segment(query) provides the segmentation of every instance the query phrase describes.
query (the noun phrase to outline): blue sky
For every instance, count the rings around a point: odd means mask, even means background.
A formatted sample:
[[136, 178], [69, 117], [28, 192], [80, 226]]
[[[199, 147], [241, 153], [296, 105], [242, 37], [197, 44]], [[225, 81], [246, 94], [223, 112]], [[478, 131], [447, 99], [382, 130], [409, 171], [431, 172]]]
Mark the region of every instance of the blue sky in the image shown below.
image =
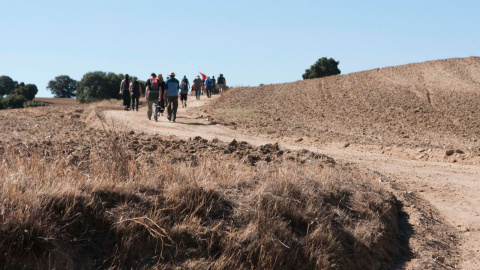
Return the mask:
[[210, 75], [224, 74], [229, 85], [243, 86], [297, 81], [308, 67], [321, 57], [331, 57], [341, 62], [339, 67], [343, 74], [382, 67], [456, 57], [479, 56], [480, 36], [478, 29], [480, 22], [480, 1], [466, 0], [449, 1], [443, 0], [430, 1], [344, 0], [332, 1], [316, 0], [198, 1], [115, 1], [108, 0], [64, 1], [3, 0], [0, 7], [0, 75], [7, 75], [16, 81], [36, 84], [40, 90], [36, 97], [52, 97], [46, 86], [49, 81], [60, 75], [67, 75], [79, 81], [89, 71], [102, 71], [135, 75], [145, 81], [151, 72], [166, 74], [172, 71], [191, 78], [201, 72]]

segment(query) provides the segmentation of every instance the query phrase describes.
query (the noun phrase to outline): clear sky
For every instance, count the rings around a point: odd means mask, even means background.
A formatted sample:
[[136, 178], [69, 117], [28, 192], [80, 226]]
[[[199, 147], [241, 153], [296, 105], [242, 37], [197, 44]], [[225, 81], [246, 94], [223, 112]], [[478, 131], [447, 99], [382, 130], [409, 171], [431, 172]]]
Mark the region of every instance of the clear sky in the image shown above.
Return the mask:
[[68, 1], [0, 0], [0, 75], [8, 75], [15, 81], [36, 84], [40, 90], [36, 97], [49, 97], [53, 95], [46, 89], [47, 82], [60, 75], [67, 75], [79, 81], [89, 71], [102, 71], [135, 75], [145, 81], [151, 72], [166, 74], [172, 71], [192, 79], [199, 71], [209, 75], [224, 74], [230, 86], [246, 86], [297, 81], [308, 67], [321, 57], [331, 57], [340, 62], [339, 67], [343, 74], [382, 67], [456, 57], [478, 56], [480, 47], [480, 0], [404, 0], [400, 1], [380, 0], [305, 0], [287, 1], [283, 0], [203, 1], [146, 1], [100, 0]]

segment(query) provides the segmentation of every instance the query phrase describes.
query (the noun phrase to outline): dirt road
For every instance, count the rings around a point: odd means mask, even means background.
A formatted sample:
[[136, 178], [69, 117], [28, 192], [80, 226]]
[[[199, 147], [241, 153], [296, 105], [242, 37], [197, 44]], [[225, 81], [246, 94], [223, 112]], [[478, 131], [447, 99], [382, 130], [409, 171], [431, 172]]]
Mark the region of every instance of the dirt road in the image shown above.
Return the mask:
[[406, 237], [411, 254], [399, 267], [403, 269], [421, 269], [427, 267], [433, 269], [480, 269], [480, 197], [480, 167], [452, 163], [430, 162], [402, 158], [394, 153], [384, 154], [373, 151], [377, 146], [351, 144], [347, 147], [343, 144], [316, 145], [307, 140], [300, 140], [293, 138], [271, 139], [260, 133], [245, 134], [231, 128], [220, 125], [210, 124], [206, 116], [201, 115], [199, 108], [210, 102], [202, 97], [202, 101], [189, 101], [188, 107], [179, 109], [176, 123], [171, 123], [165, 117], [160, 117], [158, 122], [149, 121], [146, 116], [146, 108], [141, 108], [139, 112], [121, 111], [106, 111], [105, 115], [108, 123], [122, 129], [156, 133], [167, 136], [171, 135], [184, 139], [199, 136], [210, 140], [215, 138], [227, 142], [234, 140], [245, 141], [257, 146], [268, 143], [279, 143], [281, 147], [292, 149], [307, 149], [328, 155], [338, 161], [348, 162], [378, 173], [378, 183], [395, 193], [403, 206], [402, 210], [408, 219], [410, 231]]

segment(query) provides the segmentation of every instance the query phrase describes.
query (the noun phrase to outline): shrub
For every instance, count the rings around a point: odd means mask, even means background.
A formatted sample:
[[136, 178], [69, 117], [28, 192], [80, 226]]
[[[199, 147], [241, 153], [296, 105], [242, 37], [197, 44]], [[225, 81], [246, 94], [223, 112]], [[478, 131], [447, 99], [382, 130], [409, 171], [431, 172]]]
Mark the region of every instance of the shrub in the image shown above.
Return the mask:
[[28, 84], [26, 85], [22, 84], [17, 88], [16, 88], [14, 92], [15, 94], [24, 96], [26, 99], [30, 101], [33, 100], [38, 92], [38, 89], [36, 85], [34, 84]]
[[24, 102], [23, 106], [24, 108], [31, 107], [38, 107], [49, 106], [49, 104], [48, 103], [39, 101], [32, 100], [30, 101]]
[[13, 109], [16, 108], [23, 108], [23, 105], [27, 100], [23, 95], [11, 94], [5, 98], [3, 103], [5, 108]]
[[321, 57], [316, 63], [312, 65], [309, 69], [305, 70], [305, 73], [302, 75], [303, 79], [310, 79], [323, 77], [340, 74], [341, 72], [338, 68], [339, 61], [336, 61], [332, 58], [327, 59], [326, 57]]

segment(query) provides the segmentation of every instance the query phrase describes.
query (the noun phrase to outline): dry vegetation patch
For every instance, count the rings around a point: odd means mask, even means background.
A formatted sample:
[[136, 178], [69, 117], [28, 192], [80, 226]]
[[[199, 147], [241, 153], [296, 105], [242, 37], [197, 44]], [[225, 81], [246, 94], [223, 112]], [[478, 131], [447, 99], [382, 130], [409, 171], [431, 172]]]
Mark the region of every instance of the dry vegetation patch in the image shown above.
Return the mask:
[[189, 269], [376, 269], [391, 264], [398, 254], [398, 216], [395, 197], [372, 181], [373, 175], [351, 165], [337, 164], [332, 158], [307, 151], [288, 151], [276, 145], [252, 146], [244, 142], [233, 141], [228, 144], [216, 140], [208, 141], [199, 137], [188, 140], [178, 140], [124, 130], [101, 130], [89, 128], [84, 123], [91, 117], [101, 117], [99, 107], [78, 106], [67, 107], [52, 107], [2, 111], [0, 121], [4, 128], [0, 150], [0, 267], [20, 269], [125, 268], [148, 269], [154, 267], [169, 269], [177, 267]]

